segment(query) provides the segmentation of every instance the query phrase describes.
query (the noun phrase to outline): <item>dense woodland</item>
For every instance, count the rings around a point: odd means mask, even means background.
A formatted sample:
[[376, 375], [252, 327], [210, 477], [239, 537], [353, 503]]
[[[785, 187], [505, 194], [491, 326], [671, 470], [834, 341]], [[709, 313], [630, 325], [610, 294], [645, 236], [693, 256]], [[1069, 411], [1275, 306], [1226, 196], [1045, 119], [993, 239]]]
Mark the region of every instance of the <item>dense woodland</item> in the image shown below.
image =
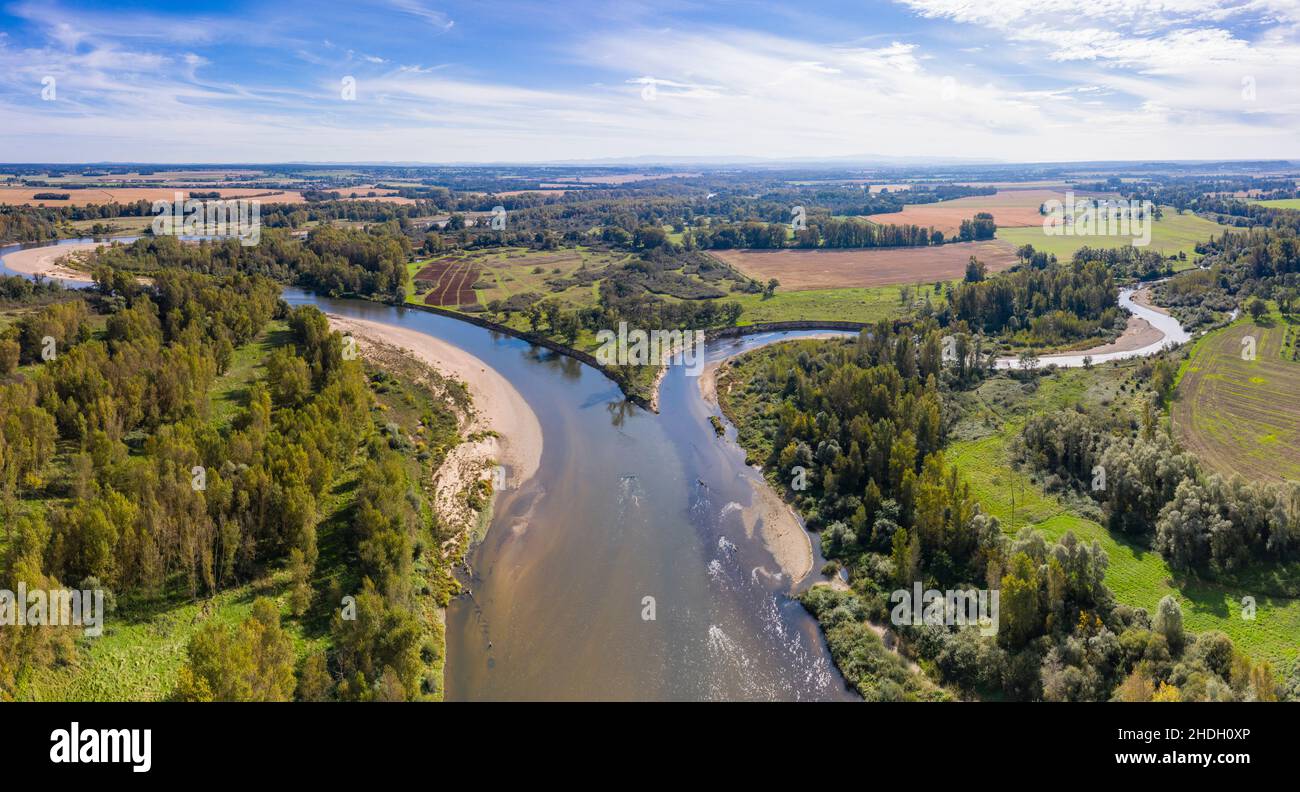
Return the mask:
[[1052, 259], [1039, 265], [1020, 266], [992, 278], [969, 279], [956, 285], [949, 299], [952, 320], [965, 323], [975, 330], [992, 335], [1006, 335], [1016, 341], [1031, 345], [1060, 344], [1095, 336], [1107, 330], [1121, 329], [1127, 321], [1127, 315], [1118, 305], [1118, 291], [1111, 269], [1102, 262], [1091, 260], [1061, 264]]
[[[0, 507], [6, 532], [0, 539], [0, 587], [105, 587], [119, 608], [136, 609], [209, 596], [283, 569], [292, 617], [329, 636], [330, 650], [297, 661], [276, 605], [259, 599], [248, 620], [238, 626], [206, 625], [190, 644], [176, 696], [183, 699], [416, 698], [438, 692], [428, 669], [440, 653], [440, 629], [421, 617], [414, 598], [432, 593], [444, 605], [455, 585], [437, 548], [439, 526], [418, 483], [455, 441], [457, 420], [449, 407], [431, 404], [421, 422], [441, 449], [416, 462], [402, 432], [372, 421], [373, 388], [360, 362], [344, 359], [341, 340], [315, 308], [286, 309], [276, 283], [260, 275], [207, 276], [173, 268], [160, 271], [146, 288], [102, 268], [99, 295], [62, 301], [27, 313], [0, 338], [1, 360], [15, 347], [24, 366], [0, 380]], [[0, 698], [9, 698], [36, 668], [72, 662], [77, 635], [69, 630], [0, 630]], [[229, 368], [234, 351], [260, 337], [274, 318], [286, 322], [290, 342], [275, 348], [236, 413], [227, 421], [213, 419], [208, 391]], [[319, 527], [328, 519], [341, 569], [325, 581], [317, 574], [321, 550]], [[344, 476], [353, 481], [351, 502], [340, 511], [330, 497]], [[355, 599], [355, 619], [339, 616], [344, 594]], [[104, 311], [102, 330], [92, 330], [94, 310]]]

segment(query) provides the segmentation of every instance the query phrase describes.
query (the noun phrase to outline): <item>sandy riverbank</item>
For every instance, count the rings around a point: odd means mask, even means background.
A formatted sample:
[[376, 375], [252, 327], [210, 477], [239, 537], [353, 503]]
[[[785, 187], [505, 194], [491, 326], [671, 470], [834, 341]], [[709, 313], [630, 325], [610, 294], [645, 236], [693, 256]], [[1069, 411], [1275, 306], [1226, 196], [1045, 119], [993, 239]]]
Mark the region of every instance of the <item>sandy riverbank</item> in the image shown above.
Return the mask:
[[753, 494], [750, 505], [743, 510], [743, 517], [747, 534], [753, 536], [757, 527], [761, 534], [762, 541], [789, 580], [790, 590], [798, 585], [812, 570], [814, 560], [810, 536], [801, 523], [792, 508], [779, 497], [766, 482], [750, 478]]
[[1153, 302], [1153, 297], [1151, 287], [1145, 287], [1133, 293], [1132, 298], [1133, 302], [1144, 307], [1156, 312], [1167, 316], [1171, 315], [1168, 309], [1158, 305]]
[[[1166, 336], [1163, 332], [1149, 323], [1146, 319], [1130, 316], [1125, 330], [1113, 341], [1103, 345], [1084, 350], [1061, 353], [1070, 356], [1087, 355], [1098, 356], [1103, 354], [1132, 352], [1160, 342]], [[1044, 354], [1039, 358], [1042, 365], [1050, 364], [1054, 355]]]
[[68, 259], [74, 254], [81, 254], [107, 243], [99, 242], [87, 242], [63, 245], [52, 245], [21, 250], [4, 255], [4, 264], [8, 269], [30, 276], [40, 275], [49, 278], [88, 284], [94, 282], [87, 272], [68, 266]]
[[[813, 571], [814, 558], [811, 535], [804, 527], [793, 508], [782, 499], [763, 479], [751, 478], [750, 482], [753, 492], [750, 505], [744, 509], [743, 516], [747, 534], [753, 537], [757, 527], [765, 547], [772, 555], [790, 582], [790, 589], [794, 588]], [[717, 377], [719, 369], [729, 358], [707, 363], [698, 378], [701, 395], [706, 403], [717, 406]], [[830, 339], [846, 337], [841, 334], [826, 333], [798, 337], [794, 339], [779, 337], [745, 351], [751, 351], [786, 340]]]
[[332, 328], [354, 335], [363, 349], [368, 342], [386, 344], [411, 353], [443, 374], [466, 382], [473, 400], [474, 415], [463, 431], [467, 435], [491, 430], [499, 435], [457, 445], [443, 466], [450, 487], [462, 472], [475, 468], [476, 464], [485, 460], [494, 460], [507, 468], [506, 488], [515, 488], [532, 478], [539, 466], [543, 445], [542, 429], [535, 414], [519, 392], [498, 372], [476, 357], [451, 344], [417, 331], [366, 320], [331, 315], [329, 319]]

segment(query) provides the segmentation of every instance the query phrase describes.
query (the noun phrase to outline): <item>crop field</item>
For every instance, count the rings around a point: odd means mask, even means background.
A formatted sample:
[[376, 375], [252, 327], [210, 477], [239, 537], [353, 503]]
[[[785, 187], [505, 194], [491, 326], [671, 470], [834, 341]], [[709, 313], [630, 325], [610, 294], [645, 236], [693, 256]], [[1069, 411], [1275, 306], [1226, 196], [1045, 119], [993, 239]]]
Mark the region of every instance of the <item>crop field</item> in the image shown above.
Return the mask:
[[[1163, 218], [1152, 223], [1149, 249], [1155, 250], [1166, 256], [1184, 253], [1188, 256], [1185, 268], [1190, 268], [1199, 257], [1195, 252], [1196, 245], [1224, 232], [1228, 228], [1190, 213], [1180, 214], [1173, 207], [1163, 207]], [[1042, 229], [1040, 217], [1038, 226], [1021, 228], [1003, 228], [998, 222], [997, 238], [1016, 247], [1028, 244], [1038, 250], [1053, 254], [1062, 260], [1070, 259], [1078, 249], [1085, 247], [1098, 248], [1111, 248], [1131, 245], [1134, 241], [1133, 236], [1109, 235], [1067, 236], [1063, 235], [1051, 236]]]
[[[1135, 364], [1066, 370], [1042, 380], [1038, 391], [1026, 396], [1015, 381], [1002, 376], [985, 383], [976, 394], [986, 409], [973, 411], [959, 426], [945, 458], [955, 465], [986, 513], [996, 516], [1008, 534], [1031, 527], [1054, 539], [1070, 532], [1084, 542], [1098, 541], [1110, 560], [1104, 580], [1119, 602], [1154, 612], [1161, 597], [1172, 594], [1181, 601], [1186, 627], [1193, 632], [1222, 631], [1251, 656], [1270, 660], [1276, 670], [1289, 668], [1297, 654], [1294, 637], [1300, 629], [1300, 600], [1287, 595], [1268, 569], [1229, 583], [1180, 579], [1158, 553], [1130, 537], [1109, 531], [1099, 520], [1101, 514], [1085, 514], [1079, 505], [1044, 491], [1034, 476], [1012, 465], [1011, 448], [1025, 415], [1071, 408], [1075, 403], [1112, 404], [1125, 397], [1121, 385]], [[1257, 611], [1254, 621], [1241, 618], [1241, 598], [1247, 595], [1256, 597]]]
[[[976, 213], [987, 212], [992, 214], [999, 229], [1038, 226], [1042, 224], [1042, 216], [1039, 212], [1040, 205], [1051, 200], [1064, 200], [1065, 189], [1032, 189], [1001, 189], [991, 196], [974, 196], [926, 204], [906, 205], [902, 211], [868, 216], [871, 221], [882, 224], [913, 224], [925, 227], [933, 227], [947, 234], [956, 234], [962, 221], [972, 219]], [[1116, 197], [1111, 194], [1089, 193], [1078, 191], [1075, 197]]]
[[[1295, 361], [1295, 334], [1300, 331], [1295, 320], [1286, 321], [1275, 311], [1260, 324], [1248, 319], [1207, 335], [1197, 342], [1183, 367], [1172, 412], [1174, 430], [1180, 443], [1199, 457], [1209, 467], [1228, 475], [1236, 472], [1251, 480], [1300, 480], [1300, 372], [1300, 362]], [[1242, 358], [1248, 339], [1254, 338], [1255, 354], [1253, 361]]]
[[478, 277], [479, 268], [472, 258], [461, 256], [445, 256], [429, 263], [416, 273], [415, 278], [417, 289], [426, 292], [423, 301], [427, 305], [444, 306], [472, 305], [478, 301], [473, 286]]
[[929, 247], [855, 250], [737, 250], [715, 251], [711, 254], [762, 283], [774, 277], [780, 281], [782, 291], [793, 291], [875, 287], [911, 283], [958, 279], [963, 276], [970, 257], [974, 256], [987, 265], [990, 272], [1002, 271], [1017, 263], [1014, 249], [997, 242], [972, 242]]
[[[594, 305], [596, 298], [594, 284], [577, 284], [558, 289], [550, 281], [569, 278], [583, 268], [597, 271], [610, 264], [625, 260], [629, 255], [579, 247], [553, 251], [535, 251], [522, 248], [506, 248], [452, 255], [419, 262], [412, 266], [414, 283], [410, 300], [418, 303], [447, 306], [485, 305], [494, 300], [506, 301], [512, 296], [533, 293], [555, 300], [571, 308]], [[454, 265], [461, 265], [455, 272], [466, 273], [472, 268], [473, 276], [463, 276], [453, 295], [446, 295], [447, 273]]]

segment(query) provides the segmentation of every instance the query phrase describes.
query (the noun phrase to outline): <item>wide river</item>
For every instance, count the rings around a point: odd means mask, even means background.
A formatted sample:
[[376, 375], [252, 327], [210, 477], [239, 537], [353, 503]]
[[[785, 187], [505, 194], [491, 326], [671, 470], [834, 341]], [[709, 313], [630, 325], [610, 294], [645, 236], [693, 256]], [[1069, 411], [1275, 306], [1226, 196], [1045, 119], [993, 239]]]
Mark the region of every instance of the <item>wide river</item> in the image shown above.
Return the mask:
[[[409, 328], [456, 345], [487, 363], [513, 383], [536, 413], [543, 429], [544, 447], [539, 472], [522, 486], [499, 493], [487, 538], [470, 552], [469, 592], [448, 609], [446, 690], [448, 699], [854, 699], [834, 667], [815, 621], [786, 593], [791, 587], [758, 537], [746, 534], [741, 513], [754, 497], [749, 481], [760, 476], [745, 464], [730, 427], [726, 439], [716, 438], [708, 419], [718, 411], [702, 399], [697, 380], [675, 365], [663, 380], [658, 416], [630, 404], [605, 376], [569, 358], [483, 328], [428, 313], [358, 300], [333, 300], [286, 287], [287, 302], [316, 305], [326, 312]], [[1123, 306], [1167, 332], [1166, 341], [1122, 356], [1149, 354], [1186, 335], [1171, 318], [1134, 303], [1125, 289]], [[813, 333], [762, 334], [710, 344], [705, 354], [711, 361], [781, 339]], [[1081, 366], [1082, 355], [1042, 360]], [[0, 257], [19, 248], [0, 248]], [[814, 570], [823, 562], [815, 551]]]

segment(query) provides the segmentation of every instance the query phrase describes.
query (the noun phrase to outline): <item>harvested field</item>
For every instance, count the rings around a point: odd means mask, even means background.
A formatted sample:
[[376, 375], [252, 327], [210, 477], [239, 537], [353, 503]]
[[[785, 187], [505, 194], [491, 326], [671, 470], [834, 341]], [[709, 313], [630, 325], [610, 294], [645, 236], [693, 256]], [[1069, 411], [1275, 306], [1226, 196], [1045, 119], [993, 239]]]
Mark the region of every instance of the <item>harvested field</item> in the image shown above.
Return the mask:
[[[1001, 189], [992, 196], [975, 196], [927, 204], [908, 205], [900, 212], [870, 215], [868, 219], [879, 224], [913, 224], [924, 227], [933, 227], [947, 234], [954, 234], [959, 230], [961, 221], [972, 219], [977, 212], [991, 212], [998, 228], [1042, 226], [1043, 218], [1038, 208], [1047, 201], [1065, 199], [1065, 189], [1028, 189]], [[1117, 197], [1112, 194], [1087, 193], [1076, 190], [1076, 198], [1097, 197]]]
[[713, 255], [760, 282], [775, 278], [780, 281], [782, 291], [814, 290], [853, 287], [875, 287], [920, 282], [928, 283], [961, 278], [972, 255], [988, 266], [989, 273], [1004, 270], [1016, 263], [1015, 252], [1010, 246], [995, 242], [959, 243], [933, 247], [840, 250], [743, 250], [711, 251]]
[[415, 277], [419, 288], [426, 284], [433, 284], [423, 300], [425, 304], [439, 306], [452, 306], [471, 305], [477, 303], [477, 295], [473, 288], [479, 274], [479, 267], [469, 259], [449, 256], [431, 262], [418, 272]]
[[[1196, 343], [1183, 371], [1172, 410], [1172, 420], [1177, 440], [1207, 466], [1224, 475], [1240, 474], [1248, 480], [1300, 481], [1300, 398], [1300, 363], [1290, 359], [1292, 352], [1286, 343], [1289, 326], [1275, 311], [1267, 324], [1259, 325], [1248, 319], [1208, 335]], [[1256, 346], [1255, 360], [1243, 360], [1243, 340], [1253, 336]]]

